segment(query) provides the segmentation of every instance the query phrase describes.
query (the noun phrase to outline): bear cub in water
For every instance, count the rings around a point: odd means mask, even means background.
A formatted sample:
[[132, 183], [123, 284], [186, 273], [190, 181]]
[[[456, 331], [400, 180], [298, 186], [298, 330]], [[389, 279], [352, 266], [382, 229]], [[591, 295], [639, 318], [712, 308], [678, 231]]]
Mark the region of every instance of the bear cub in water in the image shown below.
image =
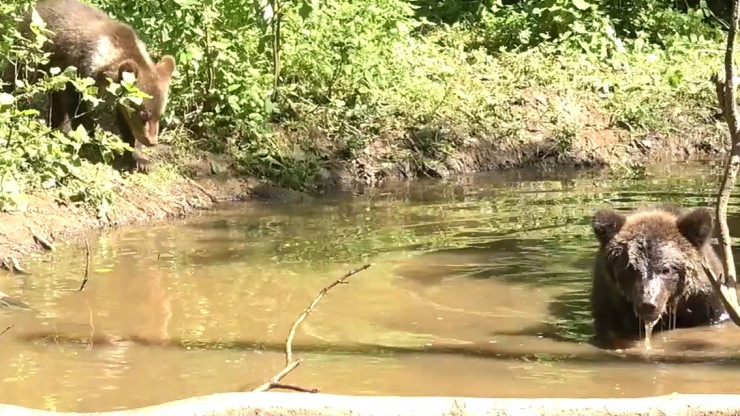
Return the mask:
[[600, 210], [593, 218], [593, 230], [600, 244], [594, 265], [591, 300], [596, 342], [606, 347], [613, 346], [619, 341], [635, 340], [641, 336], [645, 323], [653, 324], [656, 330], [705, 325], [719, 322], [726, 311], [701, 266], [704, 259], [718, 277], [722, 272], [722, 264], [709, 242], [713, 228], [713, 217], [708, 209], [702, 208], [686, 213], [671, 205], [637, 211], [627, 215], [611, 210]]

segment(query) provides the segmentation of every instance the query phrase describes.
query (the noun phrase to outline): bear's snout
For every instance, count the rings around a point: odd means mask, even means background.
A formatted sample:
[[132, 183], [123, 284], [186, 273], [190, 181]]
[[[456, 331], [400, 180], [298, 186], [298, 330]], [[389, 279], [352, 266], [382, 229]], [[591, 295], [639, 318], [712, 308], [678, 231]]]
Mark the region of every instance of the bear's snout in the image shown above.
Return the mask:
[[636, 307], [636, 314], [646, 322], [652, 322], [657, 321], [661, 314], [660, 308], [655, 303], [647, 302], [643, 302]]
[[659, 277], [651, 276], [650, 278], [643, 280], [637, 288], [634, 303], [635, 313], [646, 322], [654, 322], [658, 320], [663, 313], [671, 291]]

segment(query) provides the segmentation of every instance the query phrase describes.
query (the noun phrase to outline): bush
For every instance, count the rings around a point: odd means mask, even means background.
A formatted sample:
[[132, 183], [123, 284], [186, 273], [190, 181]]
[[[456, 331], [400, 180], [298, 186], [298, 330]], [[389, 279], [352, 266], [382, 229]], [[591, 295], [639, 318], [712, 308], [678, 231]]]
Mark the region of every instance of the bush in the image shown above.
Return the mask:
[[[49, 35], [42, 20], [35, 14], [31, 27], [31, 39], [25, 38], [17, 29], [17, 24], [28, 9], [28, 1], [16, 1], [0, 6], [0, 11], [4, 17], [0, 22], [0, 56], [6, 56], [4, 72], [7, 79], [16, 85], [3, 85], [5, 92], [0, 94], [0, 210], [21, 209], [26, 205], [26, 192], [43, 189], [57, 193], [63, 199], [84, 203], [93, 208], [100, 209], [111, 201], [112, 193], [87, 185], [99, 182], [100, 174], [92, 167], [93, 163], [81, 157], [85, 146], [96, 151], [102, 161], [110, 162], [114, 154], [122, 152], [126, 147], [121, 140], [103, 132], [99, 132], [91, 138], [92, 132], [87, 132], [81, 127], [67, 134], [49, 128], [45, 121], [47, 114], [42, 110], [49, 94], [62, 90], [70, 83], [83, 94], [83, 99], [95, 106], [100, 102], [93, 79], [77, 77], [74, 68], [52, 68], [48, 73], [42, 69], [48, 62], [48, 56], [41, 50]], [[25, 76], [15, 80], [7, 74], [13, 74], [12, 67]], [[140, 93], [129, 83], [127, 89]], [[120, 99], [127, 99], [134, 95], [124, 95]], [[80, 192], [84, 188], [90, 192]]]
[[[175, 55], [177, 64], [164, 124], [177, 134], [166, 135], [169, 141], [187, 152], [194, 148], [228, 154], [242, 172], [267, 178], [294, 189], [309, 189], [322, 182], [336, 166], [370, 157], [384, 166], [408, 165], [414, 174], [441, 170], [446, 159], [472, 141], [525, 140], [526, 115], [516, 111], [525, 90], [535, 87], [556, 95], [585, 97], [621, 125], [636, 130], [671, 131], [677, 116], [700, 124], [711, 118], [712, 92], [705, 79], [722, 37], [720, 25], [706, 19], [707, 9], [676, 10], [674, 0], [485, 0], [295, 0], [189, 0], [131, 1], [88, 0], [118, 19], [132, 25], [152, 51]], [[92, 169], [82, 150], [91, 146], [107, 163], [119, 142], [109, 136], [80, 131], [65, 135], [49, 130], [26, 105], [71, 80], [95, 102], [93, 87], [64, 69], [57, 74], [46, 74], [0, 102], [0, 132], [13, 132], [12, 153], [2, 153], [3, 195], [20, 195], [24, 190], [68, 188]], [[13, 0], [2, 7], [0, 52], [32, 71], [45, 59], [39, 48], [42, 34], [31, 40], [22, 40], [11, 26], [30, 0]], [[553, 116], [552, 137], [564, 153], [575, 147], [580, 124], [566, 117]], [[271, 6], [279, 4], [277, 19]]]
[[667, 47], [678, 39], [690, 37], [718, 39], [720, 35], [718, 27], [704, 23], [704, 9], [691, 9], [683, 12], [672, 7], [675, 2], [666, 0], [610, 0], [599, 2], [584, 0], [523, 0], [512, 5], [499, 7], [483, 19], [483, 26], [488, 46], [495, 50], [505, 49], [510, 50], [525, 49], [548, 42], [553, 42], [561, 46], [560, 50], [576, 48], [591, 52], [600, 51], [609, 52], [623, 48], [625, 44], [637, 39], [662, 47]]

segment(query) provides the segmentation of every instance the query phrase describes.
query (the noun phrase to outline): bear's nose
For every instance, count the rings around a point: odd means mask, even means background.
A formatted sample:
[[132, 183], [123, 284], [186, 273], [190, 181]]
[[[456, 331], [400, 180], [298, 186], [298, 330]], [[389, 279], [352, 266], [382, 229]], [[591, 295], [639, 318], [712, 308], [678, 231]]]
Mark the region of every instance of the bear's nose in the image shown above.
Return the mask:
[[657, 319], [658, 315], [658, 308], [655, 304], [648, 302], [643, 302], [639, 305], [638, 312], [643, 319], [651, 321]]

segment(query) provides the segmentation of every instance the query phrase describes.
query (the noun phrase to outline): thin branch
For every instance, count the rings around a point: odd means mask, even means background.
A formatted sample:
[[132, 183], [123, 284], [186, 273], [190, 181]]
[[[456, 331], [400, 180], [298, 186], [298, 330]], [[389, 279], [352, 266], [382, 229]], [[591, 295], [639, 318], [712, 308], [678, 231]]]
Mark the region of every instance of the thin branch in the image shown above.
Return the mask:
[[732, 154], [737, 154], [736, 148], [738, 144], [739, 121], [737, 104], [735, 98], [736, 86], [736, 82], [734, 62], [734, 52], [740, 15], [738, 12], [739, 2], [733, 0], [732, 21], [729, 30], [725, 58], [725, 81], [724, 100], [722, 103], [726, 111], [728, 125], [732, 139]]
[[80, 287], [77, 291], [82, 291], [88, 281], [90, 268], [90, 258], [91, 258], [89, 241], [86, 235], [85, 237], [86, 255], [86, 262], [85, 273], [84, 278]]
[[11, 329], [16, 325], [13, 324], [11, 325], [6, 328], [1, 332], [0, 331], [0, 336], [1, 336]]
[[272, 101], [276, 103], [279, 95], [279, 89], [281, 65], [280, 57], [281, 49], [281, 32], [280, 34], [282, 15], [282, 6], [280, 3], [281, 0], [270, 0], [270, 4], [273, 12], [271, 23], [272, 29], [272, 48], [273, 70], [273, 90]]
[[251, 391], [256, 392], [267, 391], [277, 385], [279, 381], [296, 368], [301, 364], [302, 364], [303, 360], [299, 359], [299, 360], [294, 361], [288, 365], [279, 373], [275, 376], [269, 381], [258, 387]]
[[286, 340], [286, 365], [289, 365], [292, 361], [292, 342], [297, 328], [313, 310], [318, 303], [326, 294], [329, 290], [338, 285], [346, 283], [346, 280], [353, 275], [365, 270], [371, 266], [371, 264], [367, 264], [359, 268], [348, 272], [340, 278], [322, 289], [314, 300], [296, 320], [293, 325]]
[[292, 349], [292, 342], [298, 327], [307, 317], [313, 310], [321, 299], [326, 295], [329, 290], [338, 285], [347, 283], [347, 279], [354, 275], [371, 267], [371, 264], [367, 264], [357, 269], [351, 270], [321, 290], [313, 301], [299, 316], [293, 324], [286, 339], [285, 346], [286, 363], [285, 368], [267, 382], [252, 390], [254, 392], [263, 392], [275, 388], [282, 388], [297, 391], [315, 393], [319, 391], [318, 389], [312, 389], [279, 383], [279, 381], [296, 368], [304, 361], [301, 359], [293, 360]]
[[[736, 183], [738, 169], [740, 168], [740, 155], [731, 154], [729, 158], [718, 196], [716, 212], [720, 234], [718, 239], [722, 250], [722, 254], [724, 274], [724, 284], [735, 292], [736, 286], [736, 272], [731, 244], [731, 238], [729, 228], [727, 222], [727, 208], [731, 195]], [[734, 295], [735, 303], [737, 302], [736, 294]], [[733, 137], [733, 143], [737, 140]], [[736, 147], [735, 142], [732, 147]]]
[[87, 302], [87, 304], [89, 315], [90, 333], [90, 337], [89, 342], [87, 348], [88, 351], [92, 350], [94, 341], [95, 328], [93, 318], [93, 313], [91, 308], [89, 304], [89, 302]]
[[293, 385], [278, 383], [276, 383], [272, 385], [272, 388], [279, 389], [283, 389], [296, 391], [300, 392], [315, 393], [319, 392], [319, 389], [305, 388], [298, 386]]
[[740, 326], [740, 306], [737, 302], [736, 292], [732, 290], [723, 284], [722, 284], [721, 279], [717, 277], [712, 269], [704, 262], [702, 265], [704, 270], [710, 281], [715, 291], [719, 296], [732, 321], [737, 325]]
[[732, 20], [729, 30], [724, 63], [725, 75], [724, 82], [720, 81], [718, 74], [713, 77], [715, 84], [718, 100], [728, 125], [731, 142], [731, 147], [719, 192], [717, 196], [716, 217], [720, 232], [718, 239], [722, 250], [723, 272], [724, 279], [719, 279], [705, 263], [703, 267], [715, 290], [734, 322], [740, 326], [740, 307], [738, 303], [736, 287], [736, 270], [732, 251], [730, 231], [727, 222], [727, 207], [736, 182], [738, 170], [740, 169], [740, 118], [736, 101], [736, 80], [734, 62], [734, 51], [740, 17], [740, 0], [734, 0], [732, 8]]

